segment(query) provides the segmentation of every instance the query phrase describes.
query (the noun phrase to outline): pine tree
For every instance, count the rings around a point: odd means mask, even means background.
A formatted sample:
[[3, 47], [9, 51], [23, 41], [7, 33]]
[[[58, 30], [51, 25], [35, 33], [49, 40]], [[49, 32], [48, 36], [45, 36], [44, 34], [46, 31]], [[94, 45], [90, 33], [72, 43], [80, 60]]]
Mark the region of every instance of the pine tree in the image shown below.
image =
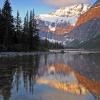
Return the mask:
[[21, 32], [22, 27], [21, 26], [21, 18], [19, 12], [17, 11], [16, 24], [16, 29], [17, 33]]
[[28, 42], [29, 38], [28, 40], [29, 35], [28, 37], [29, 31], [29, 15], [27, 10], [27, 13], [25, 17], [24, 18], [23, 31], [22, 37], [21, 41], [22, 39], [23, 48], [28, 48], [29, 42], [28, 44], [29, 40]]
[[5, 0], [4, 5], [2, 10], [3, 20], [4, 18], [3, 22], [4, 28], [3, 26], [4, 30], [4, 36], [5, 34], [4, 39], [4, 41], [3, 42], [6, 48], [7, 49], [8, 49], [9, 45], [10, 47], [13, 42], [13, 38], [12, 38], [14, 34], [14, 28], [13, 21], [12, 10], [9, 0]]
[[34, 43], [34, 47], [37, 49], [39, 49], [40, 45], [40, 40], [38, 31], [39, 31], [37, 27], [37, 23], [35, 17], [34, 8], [33, 10], [33, 35]]
[[30, 50], [34, 49], [38, 49], [39, 45], [39, 37], [38, 33], [36, 20], [35, 17], [34, 10], [32, 11], [30, 11], [30, 15], [29, 24], [29, 34], [28, 32], [29, 39], [28, 37], [29, 44], [29, 48]]
[[0, 8], [0, 43], [1, 45], [3, 40], [2, 27], [2, 13]]
[[0, 20], [2, 15], [1, 7], [0, 10]]
[[28, 34], [29, 30], [29, 15], [27, 10], [27, 13], [25, 17], [24, 18], [24, 24], [23, 27], [24, 25], [23, 30], [24, 34]]
[[35, 17], [34, 8], [33, 10], [33, 14], [32, 12], [33, 16], [32, 14], [33, 18], [33, 28], [34, 32], [33, 36], [38, 36], [39, 34], [38, 35], [37, 23]]
[[32, 11], [30, 11], [30, 15], [29, 26], [29, 49], [32, 49], [33, 47], [33, 35], [34, 31], [33, 26], [33, 16]]
[[27, 29], [26, 25], [27, 21], [26, 22], [26, 17], [25, 15], [23, 27], [23, 32], [25, 33]]
[[1, 12], [1, 7], [0, 10], [0, 22], [1, 20], [2, 13]]
[[26, 19], [26, 31], [28, 34], [29, 30], [29, 12], [27, 10]]
[[21, 22], [21, 18], [19, 12], [17, 10], [17, 15], [15, 21], [15, 25], [16, 35], [15, 36], [17, 40], [16, 43], [20, 43], [21, 36], [22, 34], [21, 35], [22, 31]]
[[44, 42], [44, 47], [47, 48], [48, 48], [48, 42], [47, 37]]

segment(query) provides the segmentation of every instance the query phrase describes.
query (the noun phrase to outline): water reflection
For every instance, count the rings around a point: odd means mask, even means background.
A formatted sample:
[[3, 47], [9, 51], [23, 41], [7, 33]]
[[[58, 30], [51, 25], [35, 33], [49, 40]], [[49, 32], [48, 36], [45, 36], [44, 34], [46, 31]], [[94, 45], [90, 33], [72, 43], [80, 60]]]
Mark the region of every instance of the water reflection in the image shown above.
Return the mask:
[[67, 92], [73, 93], [79, 95], [86, 95], [88, 94], [88, 90], [79, 83], [77, 78], [76, 77], [75, 73], [69, 66], [61, 64], [54, 64], [56, 65], [52, 65], [48, 66], [48, 69], [49, 70], [45, 71], [44, 75], [38, 78], [37, 82], [41, 84], [45, 84], [50, 86], [53, 87], [57, 88], [58, 89], [63, 90]]
[[44, 74], [43, 76], [39, 77], [40, 78], [36, 81], [41, 84], [46, 84], [54, 87], [58, 89], [59, 89], [73, 93], [78, 94], [87, 94], [88, 92], [88, 90], [92, 92], [94, 94], [98, 94], [99, 96], [100, 92], [100, 83], [99, 81], [97, 82], [94, 81], [89, 79], [86, 77], [82, 75], [78, 72], [72, 69], [70, 66], [62, 64], [56, 64], [52, 65], [49, 65], [47, 69], [47, 71], [43, 72]]
[[[10, 57], [5, 58], [1, 58], [0, 61], [0, 93], [2, 97], [1, 97], [2, 99], [0, 99], [1, 100], [3, 99], [3, 100], [9, 100], [9, 98], [13, 95], [11, 94], [15, 95], [15, 93], [19, 93], [25, 91], [32, 93], [33, 93], [34, 88], [33, 90], [33, 88], [35, 83], [36, 76], [38, 71], [39, 63], [39, 56], [37, 55], [35, 56], [26, 56], [20, 57], [8, 58]], [[25, 90], [22, 90], [23, 89]]]
[[[75, 100], [76, 96], [76, 100], [81, 100], [80, 99], [81, 97], [86, 99], [82, 99], [84, 100], [99, 100], [100, 98], [100, 67], [100, 63], [99, 58], [100, 60], [100, 55], [98, 54], [87, 54], [81, 55], [75, 54], [68, 53], [64, 54], [46, 54], [31, 56], [26, 56], [6, 57], [1, 57], [0, 60], [0, 100], [50, 100], [55, 100], [55, 95], [58, 97], [57, 100], [62, 100], [59, 98], [62, 96], [63, 100], [66, 100], [66, 98], [71, 98], [73, 97], [74, 99], [70, 99], [73, 100]], [[51, 95], [52, 97], [53, 98], [48, 98], [44, 96]], [[52, 95], [50, 94], [53, 93]]]

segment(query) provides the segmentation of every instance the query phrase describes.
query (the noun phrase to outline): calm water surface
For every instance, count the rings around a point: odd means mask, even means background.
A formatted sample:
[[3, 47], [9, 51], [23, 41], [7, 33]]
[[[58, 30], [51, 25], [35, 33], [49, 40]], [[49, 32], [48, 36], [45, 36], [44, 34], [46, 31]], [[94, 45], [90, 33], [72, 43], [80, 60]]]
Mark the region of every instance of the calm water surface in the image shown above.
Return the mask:
[[84, 54], [66, 53], [62, 54], [58, 53], [56, 54], [51, 54], [31, 55], [11, 56], [13, 57], [8, 56], [4, 57], [0, 56], [0, 100], [100, 100], [100, 54]]

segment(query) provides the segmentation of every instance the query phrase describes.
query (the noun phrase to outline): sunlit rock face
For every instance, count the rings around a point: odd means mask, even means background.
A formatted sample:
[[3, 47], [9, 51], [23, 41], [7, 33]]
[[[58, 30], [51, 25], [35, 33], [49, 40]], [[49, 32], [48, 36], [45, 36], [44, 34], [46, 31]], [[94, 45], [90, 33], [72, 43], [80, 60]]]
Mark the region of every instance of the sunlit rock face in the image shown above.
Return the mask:
[[[99, 91], [100, 85], [100, 83], [98, 82], [96, 83], [89, 79], [83, 76], [77, 72], [72, 69], [69, 65], [59, 64], [55, 64], [53, 65], [48, 65], [48, 66], [45, 70], [45, 71], [42, 69], [38, 70], [41, 72], [42, 70], [44, 74], [37, 79], [37, 83], [42, 84], [49, 85], [51, 87], [58, 89], [74, 94], [81, 95], [79, 94], [83, 95], [87, 95], [89, 92], [90, 91], [97, 94], [100, 94], [100, 89]], [[98, 86], [99, 88], [96, 87]]]
[[90, 8], [90, 10], [89, 10], [85, 13], [82, 15], [81, 15], [76, 24], [76, 26], [78, 26], [90, 20], [96, 18], [94, 19], [98, 18], [96, 19], [100, 18], [100, 4], [96, 5]]
[[[85, 41], [89, 41], [87, 40], [93, 39], [99, 35], [100, 35], [100, 1], [98, 0], [89, 10], [80, 16], [75, 26], [71, 32], [69, 32], [68, 37], [68, 38], [73, 39], [73, 43], [76, 39], [78, 42], [77, 44], [80, 44], [84, 42]], [[66, 40], [67, 42], [67, 39]], [[66, 44], [67, 46], [67, 43]]]
[[93, 19], [88, 21], [83, 24], [82, 24], [79, 26], [75, 28], [70, 32], [69, 37], [70, 38], [75, 40], [84, 41], [88, 40], [89, 39], [93, 38], [93, 35], [95, 37], [100, 34], [99, 31], [100, 33], [100, 18], [95, 18]]
[[[70, 32], [73, 28], [73, 27], [75, 24], [79, 16], [86, 12], [90, 7], [90, 5], [88, 4], [77, 4], [70, 6], [66, 7], [62, 7], [53, 12], [52, 12], [48, 14], [41, 14], [37, 16], [36, 17], [39, 27], [40, 31], [49, 32], [50, 32], [57, 35], [64, 35], [66, 33]], [[55, 27], [55, 30], [52, 30], [52, 28], [54, 29]]]

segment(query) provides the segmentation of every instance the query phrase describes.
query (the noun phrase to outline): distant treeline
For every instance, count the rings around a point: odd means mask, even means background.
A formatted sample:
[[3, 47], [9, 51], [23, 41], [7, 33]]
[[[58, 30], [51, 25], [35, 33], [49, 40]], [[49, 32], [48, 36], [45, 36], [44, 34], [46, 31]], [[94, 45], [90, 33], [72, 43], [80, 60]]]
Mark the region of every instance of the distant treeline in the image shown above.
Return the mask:
[[35, 18], [34, 9], [29, 12], [27, 11], [26, 15], [24, 19], [24, 22], [22, 22], [22, 20], [20, 16], [19, 11], [17, 11], [16, 16], [15, 18], [12, 14], [12, 8], [10, 3], [9, 0], [5, 0], [4, 4], [2, 9], [0, 9], [0, 51], [32, 51], [43, 50], [47, 50], [51, 47], [52, 48], [62, 48], [62, 46], [56, 43], [57, 44], [50, 43], [46, 40], [42, 41], [41, 39], [40, 41], [39, 34], [39, 29], [37, 27], [37, 23]]

